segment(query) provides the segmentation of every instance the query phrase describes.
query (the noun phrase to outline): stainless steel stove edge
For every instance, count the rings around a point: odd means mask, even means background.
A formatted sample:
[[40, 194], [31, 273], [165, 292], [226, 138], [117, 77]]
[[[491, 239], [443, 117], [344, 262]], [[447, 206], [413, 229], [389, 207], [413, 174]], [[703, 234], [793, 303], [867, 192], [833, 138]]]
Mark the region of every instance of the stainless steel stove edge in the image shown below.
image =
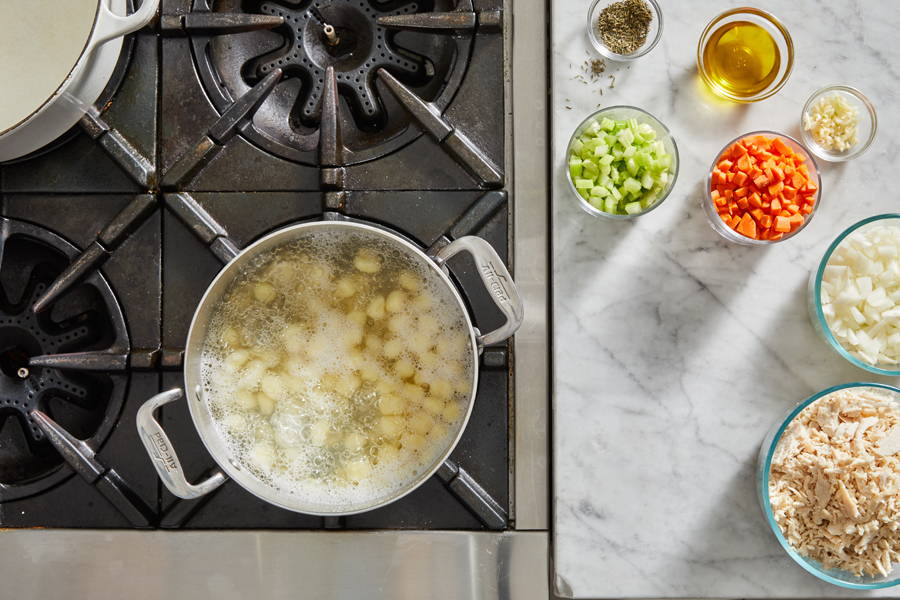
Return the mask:
[[501, 533], [393, 531], [351, 532], [325, 531], [115, 531], [69, 530], [7, 530], [0, 533], [5, 559], [0, 562], [0, 580], [4, 581], [3, 596], [11, 598], [121, 598], [155, 600], [162, 598], [215, 598], [221, 600], [256, 598], [364, 599], [373, 600], [547, 599], [549, 594], [547, 572], [548, 551], [547, 532], [509, 532]]

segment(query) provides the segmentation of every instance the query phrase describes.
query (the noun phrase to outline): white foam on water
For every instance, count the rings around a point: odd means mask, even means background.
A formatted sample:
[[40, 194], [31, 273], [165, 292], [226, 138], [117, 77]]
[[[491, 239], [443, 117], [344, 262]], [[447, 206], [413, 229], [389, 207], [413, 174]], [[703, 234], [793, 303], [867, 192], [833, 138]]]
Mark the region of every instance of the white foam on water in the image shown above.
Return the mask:
[[[440, 280], [423, 265], [411, 265], [405, 255], [372, 233], [356, 232], [336, 242], [330, 234], [310, 232], [253, 260], [240, 272], [217, 307], [203, 348], [202, 380], [211, 415], [233, 458], [265, 483], [294, 494], [300, 503], [329, 507], [348, 507], [372, 504], [399, 491], [435, 463], [458, 433], [469, 399], [473, 370], [471, 344], [458, 303]], [[373, 259], [380, 270], [369, 274]]]

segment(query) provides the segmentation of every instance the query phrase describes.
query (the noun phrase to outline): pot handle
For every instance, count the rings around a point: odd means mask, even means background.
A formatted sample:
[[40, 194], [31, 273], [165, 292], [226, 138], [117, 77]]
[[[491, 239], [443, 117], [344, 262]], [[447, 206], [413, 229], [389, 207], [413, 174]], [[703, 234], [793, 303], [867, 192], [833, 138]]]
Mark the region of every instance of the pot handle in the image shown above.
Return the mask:
[[491, 245], [481, 238], [474, 236], [462, 236], [438, 251], [433, 257], [439, 266], [443, 266], [446, 261], [460, 252], [467, 252], [472, 256], [479, 274], [485, 286], [498, 308], [506, 317], [506, 323], [495, 330], [484, 334], [478, 333], [477, 338], [480, 350], [482, 346], [504, 341], [513, 335], [521, 325], [524, 317], [524, 308], [514, 281], [499, 256]]
[[136, 419], [139, 435], [161, 480], [172, 493], [182, 499], [191, 499], [200, 497], [214, 490], [226, 481], [227, 477], [220, 471], [198, 484], [192, 484], [187, 481], [179, 460], [170, 440], [153, 414], [157, 408], [182, 398], [184, 393], [179, 387], [153, 396], [139, 408]]
[[127, 34], [146, 26], [156, 14], [160, 0], [142, 0], [141, 6], [133, 14], [121, 16], [112, 12], [108, 5], [110, 0], [100, 0], [94, 35], [92, 42], [92, 49], [110, 40]]

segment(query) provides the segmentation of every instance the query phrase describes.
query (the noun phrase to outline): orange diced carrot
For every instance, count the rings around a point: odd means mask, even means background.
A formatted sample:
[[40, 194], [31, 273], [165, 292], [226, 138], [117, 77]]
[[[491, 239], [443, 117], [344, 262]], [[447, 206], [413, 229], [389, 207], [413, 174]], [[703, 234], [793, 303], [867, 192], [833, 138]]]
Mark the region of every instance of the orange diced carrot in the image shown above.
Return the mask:
[[761, 189], [765, 188], [768, 184], [769, 180], [767, 176], [762, 174], [753, 179], [753, 183], [757, 187]]
[[747, 174], [743, 170], [735, 172], [733, 182], [738, 186], [742, 186], [746, 183], [749, 178]]
[[751, 164], [749, 155], [745, 153], [738, 159], [736, 164], [738, 169], [741, 171], [746, 171], [751, 168]]
[[812, 180], [808, 180], [804, 189], [809, 192], [814, 192], [818, 190], [818, 185], [814, 182]]
[[737, 200], [737, 206], [743, 211], [745, 211], [749, 209], [749, 203], [746, 197], [741, 197], [741, 198]]
[[795, 171], [793, 175], [791, 180], [793, 187], [798, 189], [804, 186], [805, 180], [801, 172]]
[[796, 204], [788, 204], [785, 208], [790, 212], [794, 214], [798, 213], [800, 209], [800, 206]]
[[772, 142], [772, 146], [775, 151], [782, 155], [789, 155], [794, 154], [793, 150], [780, 139], [776, 137]]
[[757, 239], [757, 228], [755, 222], [748, 213], [745, 213], [736, 229], [741, 234], [753, 239]]
[[770, 212], [773, 213], [777, 213], [781, 211], [781, 204], [778, 198], [773, 198], [770, 205]]
[[760, 220], [760, 224], [766, 229], [771, 228], [771, 227], [773, 223], [773, 217], [770, 215], [765, 214]]
[[785, 198], [790, 200], [794, 198], [797, 192], [796, 188], [789, 185], [785, 185], [783, 189], [782, 194]]
[[801, 212], [804, 214], [811, 214], [813, 211], [813, 206], [809, 204], [804, 204], [801, 208]]
[[790, 221], [789, 218], [781, 216], [777, 216], [774, 221], [774, 230], [778, 232], [789, 232], [791, 229]]
[[774, 196], [780, 194], [784, 186], [783, 182], [776, 182], [769, 186], [768, 189], [769, 194]]
[[727, 172], [732, 169], [733, 163], [732, 161], [726, 159], [721, 161], [716, 165], [719, 170]]
[[800, 214], [795, 214], [789, 217], [789, 221], [793, 227], [799, 226], [804, 222], [805, 218]]
[[755, 192], [749, 196], [748, 201], [750, 206], [754, 208], [762, 208], [762, 202], [759, 193]]
[[724, 197], [729, 200], [732, 199], [734, 192], [732, 189], [725, 189], [723, 193]]
[[739, 187], [734, 190], [734, 196], [738, 198], [741, 198], [745, 196], [749, 193], [749, 189], [746, 187]]
[[782, 239], [783, 237], [783, 233], [777, 232], [775, 230], [771, 230], [768, 236], [768, 239], [772, 241], [777, 241]]
[[755, 208], [750, 211], [749, 212], [758, 223], [762, 223], [762, 219], [764, 215], [763, 211], [759, 208]]
[[784, 174], [783, 170], [776, 165], [772, 167], [772, 172], [774, 175], [776, 181], [782, 181], [784, 178]]

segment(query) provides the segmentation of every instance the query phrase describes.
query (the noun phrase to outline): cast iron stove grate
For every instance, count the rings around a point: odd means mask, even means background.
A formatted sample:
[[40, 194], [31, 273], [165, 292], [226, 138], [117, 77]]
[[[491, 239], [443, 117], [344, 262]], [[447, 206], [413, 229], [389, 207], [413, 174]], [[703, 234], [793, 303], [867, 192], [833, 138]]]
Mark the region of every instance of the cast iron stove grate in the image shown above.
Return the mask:
[[[103, 373], [78, 367], [71, 358], [101, 350], [126, 351], [129, 343], [121, 311], [107, 283], [97, 273], [83, 280], [49, 310], [39, 313], [32, 310], [35, 302], [76, 253], [75, 248], [50, 231], [19, 221], [0, 219], [0, 500], [10, 500], [37, 493], [57, 484], [71, 475], [35, 415], [35, 410], [45, 414], [94, 449], [102, 445], [118, 419], [126, 387]], [[57, 357], [69, 357], [66, 368], [51, 366]]]
[[[463, 0], [455, 7], [442, 0], [375, 2], [371, 0], [319, 0], [267, 2], [224, 0], [212, 6], [207, 0], [195, 0], [191, 13], [161, 17], [162, 31], [170, 35], [185, 33], [190, 37], [192, 53], [203, 88], [221, 116], [194, 145], [177, 160], [163, 177], [163, 187], [183, 189], [237, 133], [275, 156], [306, 165], [323, 167], [348, 166], [386, 156], [427, 133], [485, 188], [500, 187], [504, 179], [500, 168], [444, 115], [464, 77], [476, 30], [496, 31], [500, 24], [499, 12], [475, 13], [469, 0]], [[322, 147], [335, 143], [340, 158], [323, 156]]]

